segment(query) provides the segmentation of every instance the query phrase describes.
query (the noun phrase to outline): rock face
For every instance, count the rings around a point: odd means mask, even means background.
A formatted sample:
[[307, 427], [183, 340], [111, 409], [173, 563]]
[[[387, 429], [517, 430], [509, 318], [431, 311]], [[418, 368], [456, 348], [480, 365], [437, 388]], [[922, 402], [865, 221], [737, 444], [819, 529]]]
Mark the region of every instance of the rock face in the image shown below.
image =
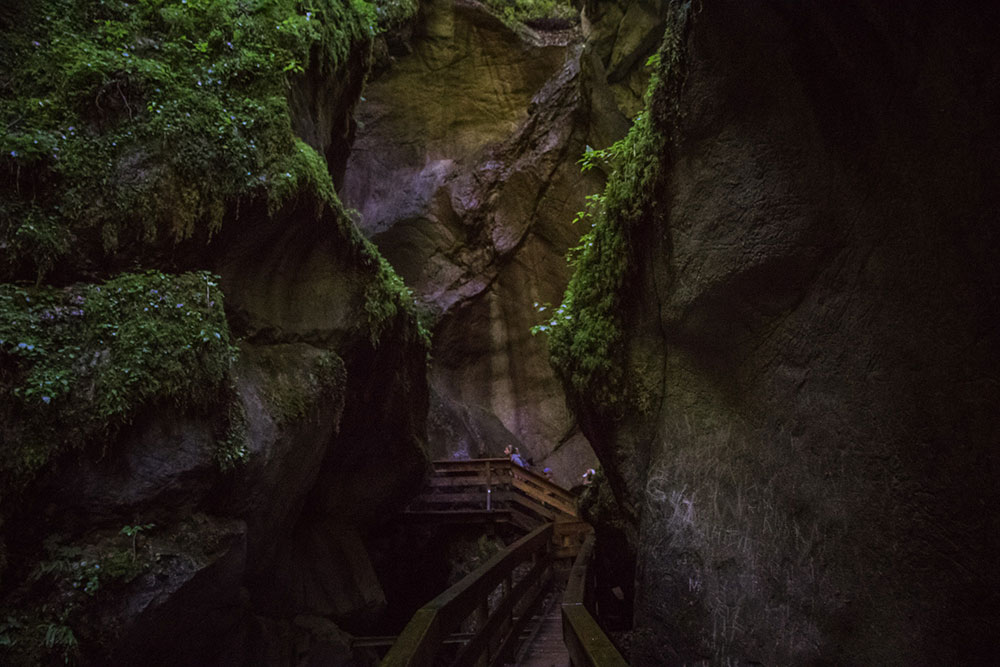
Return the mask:
[[[88, 664], [252, 664], [258, 655], [270, 655], [268, 664], [293, 665], [306, 658], [323, 661], [330, 651], [339, 656], [333, 665], [351, 661], [348, 641], [341, 629], [362, 630], [385, 610], [385, 595], [370, 562], [363, 537], [419, 488], [427, 460], [422, 447], [427, 409], [423, 344], [416, 338], [412, 321], [402, 314], [375, 347], [365, 338], [341, 344], [346, 364], [326, 346], [304, 343], [242, 344], [235, 374], [235, 393], [246, 414], [247, 462], [224, 474], [218, 471], [215, 416], [157, 410], [148, 412], [123, 434], [109, 456], [68, 461], [46, 478], [33, 514], [46, 518], [32, 530], [59, 536], [60, 550], [49, 554], [53, 563], [70, 553], [106, 569], [126, 566], [102, 581], [85, 620], [69, 617]], [[128, 540], [116, 534], [121, 525], [147, 524], [138, 538], [138, 557], [130, 557]], [[7, 536], [31, 542], [24, 529], [13, 528]], [[371, 419], [372, 405], [381, 406], [382, 417]]]
[[[537, 312], [537, 304], [555, 302], [569, 278], [563, 257], [581, 233], [571, 222], [603, 180], [597, 171], [581, 175], [577, 161], [587, 145], [603, 146], [621, 137], [627, 128], [626, 114], [639, 107], [620, 80], [645, 81], [642, 63], [656, 44], [641, 36], [625, 37], [618, 34], [636, 27], [621, 18], [632, 3], [603, 8], [582, 26], [595, 43], [585, 45], [579, 32], [513, 32], [476, 3], [436, 0], [424, 4], [422, 21], [414, 32], [411, 53], [399, 57], [391, 69], [368, 85], [358, 112], [359, 128], [347, 165], [341, 196], [361, 213], [362, 227], [415, 292], [419, 302], [435, 321], [431, 374], [432, 395], [429, 438], [433, 457], [498, 455], [506, 444], [518, 445], [540, 465], [553, 466], [559, 482], [571, 485], [592, 462], [592, 453], [567, 410], [559, 384], [547, 364], [543, 339], [530, 337], [530, 328], [548, 316]], [[656, 32], [655, 7], [653, 20], [641, 29]], [[609, 84], [608, 65], [616, 71]]]
[[[208, 247], [184, 246], [184, 262], [220, 274], [229, 328], [240, 339], [238, 359], [229, 370], [220, 394], [197, 406], [142, 405], [107, 443], [69, 452], [40, 471], [13, 508], [5, 506], [4, 547], [0, 551], [4, 606], [11, 614], [2, 627], [4, 664], [39, 664], [39, 655], [87, 664], [212, 665], [256, 664], [283, 665], [351, 663], [348, 631], [361, 631], [385, 610], [385, 594], [370, 561], [367, 536], [418, 491], [426, 469], [427, 349], [412, 311], [392, 276], [340, 207], [304, 188], [275, 211], [264, 200], [241, 201]], [[352, 131], [351, 113], [367, 69], [370, 44], [355, 44], [341, 71], [307, 71], [289, 94], [296, 129], [320, 154], [342, 159]], [[9, 653], [9, 632], [25, 639]], [[156, 340], [147, 343], [162, 355]]]
[[[960, 11], [938, 2], [913, 12], [853, 3], [811, 8], [783, 2], [746, 3], [723, 1], [702, 4], [690, 17], [677, 63], [685, 63], [679, 99], [653, 98], [679, 112], [656, 117], [671, 149], [661, 156], [662, 187], [627, 242], [635, 273], [619, 294], [626, 328], [622, 363], [656, 392], [653, 410], [592, 420], [585, 426], [623, 507], [634, 509], [638, 534], [633, 665], [680, 664], [706, 659], [721, 664], [980, 664], [994, 659], [998, 609], [998, 419], [1000, 265], [996, 262], [999, 60], [991, 29], [998, 17], [995, 10]], [[585, 392], [576, 396], [581, 413], [599, 412]]]

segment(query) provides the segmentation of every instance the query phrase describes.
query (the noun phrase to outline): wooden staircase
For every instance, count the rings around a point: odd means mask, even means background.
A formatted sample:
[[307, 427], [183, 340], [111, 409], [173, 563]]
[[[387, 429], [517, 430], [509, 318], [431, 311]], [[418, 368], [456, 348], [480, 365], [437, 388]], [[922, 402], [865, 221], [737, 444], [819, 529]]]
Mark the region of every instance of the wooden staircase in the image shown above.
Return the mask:
[[424, 492], [411, 501], [403, 514], [410, 520], [443, 523], [510, 523], [525, 533], [549, 522], [554, 524], [555, 559], [574, 558], [591, 528], [578, 517], [575, 497], [565, 489], [538, 474], [520, 467], [504, 458], [469, 460], [442, 460], [433, 462], [433, 473], [426, 484]]
[[[476, 570], [419, 609], [395, 641], [381, 664], [385, 667], [481, 666], [502, 667], [516, 663], [538, 667], [619, 667], [626, 664], [588, 612], [583, 598], [588, 563], [593, 544], [593, 530], [578, 517], [575, 499], [568, 491], [541, 476], [504, 459], [435, 461], [425, 491], [408, 505], [403, 515], [410, 520], [449, 523], [509, 524], [526, 534]], [[575, 558], [566, 592], [560, 593], [554, 583], [557, 562]], [[389, 638], [370, 638], [383, 642]]]

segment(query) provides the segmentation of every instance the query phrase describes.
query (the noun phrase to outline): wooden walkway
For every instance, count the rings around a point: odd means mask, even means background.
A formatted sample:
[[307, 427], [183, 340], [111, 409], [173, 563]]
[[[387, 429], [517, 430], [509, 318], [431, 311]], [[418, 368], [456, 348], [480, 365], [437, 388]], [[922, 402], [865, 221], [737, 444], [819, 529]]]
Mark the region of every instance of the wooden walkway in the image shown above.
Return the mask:
[[571, 667], [570, 656], [563, 639], [561, 607], [562, 597], [561, 593], [554, 596], [535, 624], [531, 634], [520, 651], [514, 664], [518, 667]]
[[[587, 566], [593, 546], [593, 531], [577, 514], [575, 497], [562, 487], [505, 459], [437, 461], [424, 492], [410, 503], [404, 514], [409, 520], [450, 523], [508, 523], [527, 534], [416, 612], [382, 661], [383, 667], [487, 666], [570, 667], [619, 667], [627, 665], [587, 611], [583, 595], [587, 588]], [[554, 581], [559, 562], [567, 564], [575, 558], [565, 593], [560, 593]]]

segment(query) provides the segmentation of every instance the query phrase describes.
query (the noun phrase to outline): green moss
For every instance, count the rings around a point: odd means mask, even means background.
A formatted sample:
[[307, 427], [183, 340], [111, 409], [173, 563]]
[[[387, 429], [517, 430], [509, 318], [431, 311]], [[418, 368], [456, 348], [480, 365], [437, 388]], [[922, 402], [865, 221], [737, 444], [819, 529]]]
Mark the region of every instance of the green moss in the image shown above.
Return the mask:
[[430, 350], [431, 338], [430, 333], [416, 311], [412, 290], [408, 288], [391, 266], [378, 252], [370, 242], [364, 239], [364, 247], [370, 263], [376, 268], [376, 280], [369, 284], [365, 294], [365, 310], [369, 327], [369, 338], [373, 346], [377, 345], [383, 332], [400, 313], [409, 313], [415, 321], [419, 338], [426, 349]]
[[246, 410], [241, 400], [231, 388], [231, 395], [227, 411], [226, 428], [223, 436], [218, 440], [216, 452], [216, 462], [222, 472], [228, 472], [247, 461], [250, 453], [248, 446], [249, 428]]
[[579, 12], [571, 0], [484, 0], [484, 4], [502, 18], [507, 25], [515, 26], [526, 21], [556, 18], [554, 19], [574, 20], [578, 18]]
[[34, 288], [0, 285], [0, 402], [3, 415], [0, 470], [4, 500], [24, 485], [59, 452], [86, 444], [99, 437], [106, 443], [140, 406], [157, 401], [170, 401], [183, 407], [209, 404], [219, 398], [235, 352], [224, 315], [222, 296], [214, 276], [205, 272], [174, 275], [151, 272], [140, 274], [125, 274], [101, 284], [83, 284], [61, 289], [48, 287]]
[[419, 0], [375, 0], [375, 14], [380, 29], [383, 30], [394, 28], [413, 17], [417, 12], [419, 8]]
[[334, 352], [322, 351], [310, 358], [307, 367], [297, 363], [291, 363], [279, 347], [257, 355], [256, 363], [264, 373], [265, 382], [262, 386], [262, 394], [267, 404], [269, 413], [277, 423], [287, 423], [302, 419], [321, 402], [335, 392], [341, 392], [346, 382], [346, 373], [343, 362]]
[[227, 205], [237, 197], [264, 196], [274, 208], [305, 187], [329, 202], [335, 197], [324, 160], [293, 135], [286, 96], [291, 80], [309, 67], [329, 76], [344, 64], [353, 44], [371, 42], [380, 6], [405, 13], [404, 2], [373, 4], [360, 0], [166, 0], [81, 2], [77, 0], [41, 0], [8, 12], [0, 24], [0, 125], [6, 129], [0, 138], [0, 246], [5, 248], [2, 272], [9, 276], [40, 278], [67, 257], [74, 242], [97, 243], [107, 254], [156, 241], [182, 240], [197, 235], [209, 238], [221, 225]]
[[584, 396], [589, 404], [612, 415], [620, 414], [635, 401], [624, 375], [624, 299], [635, 271], [634, 250], [630, 237], [641, 224], [653, 224], [659, 208], [654, 199], [662, 189], [663, 165], [669, 160], [670, 144], [679, 113], [678, 101], [683, 81], [684, 37], [687, 19], [686, 9], [674, 6], [659, 54], [649, 59], [654, 71], [646, 101], [646, 109], [635, 121], [627, 136], [607, 149], [588, 152], [581, 161], [585, 169], [601, 166], [611, 171], [603, 193], [589, 197], [588, 209], [577, 217], [591, 225], [578, 246], [571, 250], [568, 259], [575, 270], [560, 305], [549, 320], [533, 329], [549, 335], [550, 359], [571, 395]]
[[[31, 570], [23, 584], [30, 589], [30, 594], [19, 600], [18, 606], [9, 610], [0, 624], [0, 660], [10, 665], [75, 664], [81, 657], [78, 643], [85, 639], [90, 614], [96, 606], [113, 601], [114, 595], [143, 573], [152, 569], [156, 558], [145, 543], [145, 539], [136, 540], [129, 531], [141, 532], [154, 526], [126, 526], [116, 534], [105, 531], [103, 536], [91, 542], [65, 543], [57, 536], [50, 536], [45, 543], [45, 557]], [[102, 632], [115, 632], [112, 628], [101, 627]]]
[[157, 261], [158, 249], [189, 238], [209, 240], [226, 220], [239, 219], [239, 200], [262, 198], [273, 215], [290, 199], [308, 196], [333, 209], [345, 241], [372, 270], [375, 278], [366, 307], [373, 341], [400, 308], [409, 309], [410, 298], [396, 275], [351, 225], [336, 196], [325, 159], [293, 133], [287, 94], [296, 77], [307, 69], [322, 76], [339, 76], [354, 45], [369, 44], [376, 31], [410, 18], [418, 8], [416, 0], [150, 0], [142, 2], [41, 0], [0, 17], [0, 124], [6, 129], [0, 142], [0, 280], [41, 280], [57, 266], [63, 279], [104, 268], [103, 258], [137, 257], [140, 264]]

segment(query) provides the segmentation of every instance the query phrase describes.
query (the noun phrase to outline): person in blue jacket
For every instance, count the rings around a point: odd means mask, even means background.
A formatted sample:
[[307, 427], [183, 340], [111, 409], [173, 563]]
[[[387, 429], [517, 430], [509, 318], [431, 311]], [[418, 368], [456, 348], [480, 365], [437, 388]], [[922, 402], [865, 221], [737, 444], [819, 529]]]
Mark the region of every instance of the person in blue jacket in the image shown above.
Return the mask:
[[528, 467], [525, 461], [521, 455], [518, 448], [509, 446], [507, 446], [504, 451], [505, 454], [509, 456], [511, 461], [520, 467], [527, 469]]

